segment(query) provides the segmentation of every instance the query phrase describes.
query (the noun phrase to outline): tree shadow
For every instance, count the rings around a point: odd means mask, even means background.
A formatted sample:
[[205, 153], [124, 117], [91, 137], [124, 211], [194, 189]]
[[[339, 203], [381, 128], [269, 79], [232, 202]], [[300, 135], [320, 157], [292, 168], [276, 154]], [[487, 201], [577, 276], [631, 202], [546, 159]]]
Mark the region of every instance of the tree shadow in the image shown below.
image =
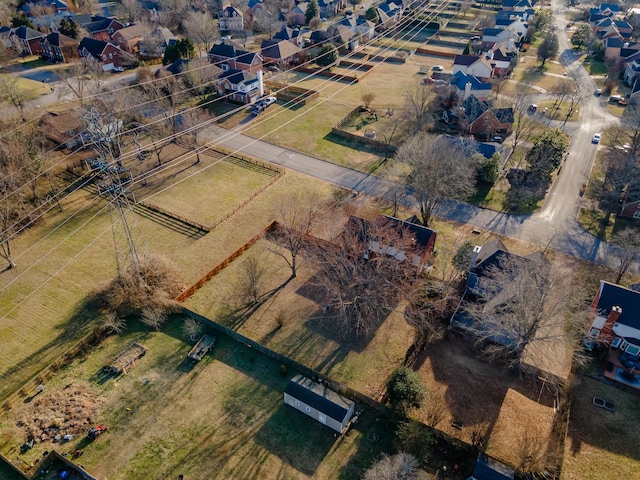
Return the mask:
[[260, 428], [254, 438], [255, 443], [281, 459], [303, 474], [310, 476], [314, 474], [337, 440], [337, 433], [322, 425], [306, 415], [287, 405], [281, 403], [278, 408]]

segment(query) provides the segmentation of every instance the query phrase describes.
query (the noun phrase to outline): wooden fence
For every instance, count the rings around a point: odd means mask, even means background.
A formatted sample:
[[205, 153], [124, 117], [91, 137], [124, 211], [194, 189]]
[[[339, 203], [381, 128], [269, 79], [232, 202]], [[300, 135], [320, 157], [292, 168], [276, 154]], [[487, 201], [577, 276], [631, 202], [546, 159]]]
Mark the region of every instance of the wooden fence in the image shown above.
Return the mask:
[[370, 146], [385, 152], [385, 150], [389, 153], [395, 153], [398, 148], [394, 145], [389, 145], [383, 142], [370, 138], [343, 130], [342, 127], [360, 113], [362, 107], [357, 107], [350, 112], [332, 127], [331, 133], [354, 142]]
[[207, 328], [213, 330], [219, 334], [223, 334], [239, 343], [281, 363], [299, 372], [310, 379], [320, 380], [330, 389], [342, 395], [376, 409], [381, 409], [383, 406], [380, 402], [348, 386], [334, 380], [327, 376], [292, 359], [272, 350], [257, 342], [248, 338], [237, 332], [210, 319], [188, 309], [189, 308], [183, 307], [183, 314], [199, 322]]
[[294, 69], [299, 72], [313, 74], [329, 78], [330, 79], [340, 81], [345, 81], [355, 83], [359, 82], [371, 73], [371, 69], [358, 74], [359, 75], [350, 75], [334, 73], [329, 69], [320, 69], [308, 68], [299, 66]]
[[146, 208], [153, 211], [170, 217], [178, 220], [183, 223], [206, 232], [211, 232], [211, 227], [189, 219], [173, 212], [171, 212], [156, 205], [144, 201], [139, 203]]
[[207, 146], [203, 149], [209, 150], [228, 157], [232, 157], [236, 158], [260, 168], [267, 170], [271, 172], [276, 172], [280, 174], [283, 174], [285, 170], [277, 165], [262, 160], [247, 154], [241, 153], [229, 148], [217, 144], [212, 146]]
[[459, 54], [455, 52], [447, 52], [421, 47], [417, 47], [416, 50], [417, 53], [425, 55], [433, 55], [448, 58], [454, 58], [454, 57]]
[[89, 349], [99, 344], [102, 339], [102, 329], [96, 328], [84, 336], [73, 346], [64, 352], [54, 361], [45, 367], [23, 385], [18, 391], [3, 399], [2, 409], [0, 410], [0, 414], [5, 413], [11, 409], [15, 403], [33, 393], [37, 391], [37, 386], [43, 383], [52, 376], [65, 365], [69, 364], [75, 358], [84, 353]]
[[260, 239], [277, 226], [277, 222], [274, 221], [270, 224], [260, 233], [256, 235], [234, 252], [228, 257], [201, 278], [194, 284], [182, 292], [175, 300], [179, 302], [182, 302], [194, 294], [216, 275], [250, 248]]

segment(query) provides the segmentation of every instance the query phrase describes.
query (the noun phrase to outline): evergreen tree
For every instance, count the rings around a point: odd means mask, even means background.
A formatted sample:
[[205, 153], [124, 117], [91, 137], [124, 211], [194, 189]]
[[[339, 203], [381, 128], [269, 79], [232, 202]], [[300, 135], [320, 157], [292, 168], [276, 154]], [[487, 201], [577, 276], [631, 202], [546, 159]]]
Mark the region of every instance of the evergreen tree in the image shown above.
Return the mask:
[[307, 6], [307, 9], [305, 15], [305, 20], [306, 24], [309, 24], [312, 19], [316, 17], [319, 17], [319, 7], [317, 1], [318, 0], [310, 0]]
[[337, 50], [335, 46], [330, 44], [324, 44], [321, 48], [318, 57], [316, 57], [315, 61], [318, 65], [322, 67], [326, 67], [331, 65], [336, 62], [338, 55]]
[[59, 29], [59, 33], [75, 39], [77, 39], [79, 32], [79, 28], [78, 24], [74, 22], [70, 19], [65, 17], [61, 21]]

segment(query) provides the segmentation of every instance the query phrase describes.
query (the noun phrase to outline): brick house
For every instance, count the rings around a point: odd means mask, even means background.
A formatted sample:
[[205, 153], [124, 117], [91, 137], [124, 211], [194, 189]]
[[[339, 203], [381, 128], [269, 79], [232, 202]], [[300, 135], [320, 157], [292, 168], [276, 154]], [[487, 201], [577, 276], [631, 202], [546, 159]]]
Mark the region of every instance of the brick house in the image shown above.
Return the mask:
[[80, 57], [78, 50], [79, 42], [72, 38], [57, 32], [52, 32], [43, 39], [42, 40], [42, 56], [54, 62], [69, 62]]
[[78, 50], [81, 56], [87, 58], [93, 58], [102, 64], [103, 70], [108, 71], [117, 66], [121, 66], [124, 61], [125, 52], [112, 43], [93, 39], [94, 38], [84, 37], [79, 45]]
[[139, 45], [145, 35], [149, 34], [151, 30], [148, 26], [141, 24], [134, 24], [118, 30], [111, 35], [111, 41], [120, 47], [124, 51], [133, 53], [141, 50]]
[[512, 107], [504, 108], [490, 108], [486, 102], [481, 101], [472, 94], [463, 101], [461, 105], [464, 109], [464, 124], [465, 130], [474, 135], [478, 135], [490, 137], [495, 134], [506, 136], [512, 132], [512, 127], [514, 120], [514, 115]]
[[227, 5], [218, 14], [220, 30], [225, 31], [238, 31], [244, 29], [244, 20], [243, 13], [238, 9], [230, 5]]
[[227, 41], [214, 45], [208, 53], [208, 58], [211, 63], [217, 63], [220, 68], [224, 71], [235, 69], [246, 71], [255, 75], [258, 71], [262, 69], [263, 60], [260, 54], [239, 49]]
[[91, 22], [83, 24], [83, 28], [87, 30], [93, 39], [100, 40], [104, 42], [108, 42], [111, 41], [111, 37], [116, 31], [125, 27], [124, 24], [115, 19], [103, 17], [94, 17]]
[[42, 52], [42, 41], [46, 36], [46, 35], [38, 31], [23, 25], [14, 29], [12, 35], [16, 48], [22, 55], [40, 55]]

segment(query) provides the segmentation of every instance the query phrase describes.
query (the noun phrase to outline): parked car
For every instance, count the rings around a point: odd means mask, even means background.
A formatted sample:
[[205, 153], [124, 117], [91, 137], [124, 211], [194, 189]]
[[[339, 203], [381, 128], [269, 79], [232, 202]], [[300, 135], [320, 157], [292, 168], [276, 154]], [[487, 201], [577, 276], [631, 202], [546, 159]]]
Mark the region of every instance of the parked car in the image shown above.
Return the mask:
[[260, 99], [255, 102], [255, 105], [261, 105], [265, 108], [273, 104], [277, 101], [276, 97], [271, 96], [267, 96]]
[[599, 133], [595, 133], [592, 139], [592, 143], [595, 144], [599, 144], [601, 138], [601, 134]]
[[528, 108], [529, 112], [534, 113], [536, 112], [538, 108], [537, 104], [530, 104]]
[[611, 95], [609, 98], [609, 102], [612, 103], [616, 103], [623, 99], [624, 98], [620, 95]]
[[603, 90], [599, 88], [597, 89], [596, 89], [594, 94], [598, 97], [602, 95], [603, 91]]
[[503, 142], [503, 138], [500, 136], [493, 136], [490, 141], [502, 144]]
[[123, 67], [119, 66], [115, 66], [113, 69], [113, 72], [124, 72], [125, 69]]
[[433, 71], [444, 71], [444, 67], [440, 65], [434, 65], [432, 68]]

